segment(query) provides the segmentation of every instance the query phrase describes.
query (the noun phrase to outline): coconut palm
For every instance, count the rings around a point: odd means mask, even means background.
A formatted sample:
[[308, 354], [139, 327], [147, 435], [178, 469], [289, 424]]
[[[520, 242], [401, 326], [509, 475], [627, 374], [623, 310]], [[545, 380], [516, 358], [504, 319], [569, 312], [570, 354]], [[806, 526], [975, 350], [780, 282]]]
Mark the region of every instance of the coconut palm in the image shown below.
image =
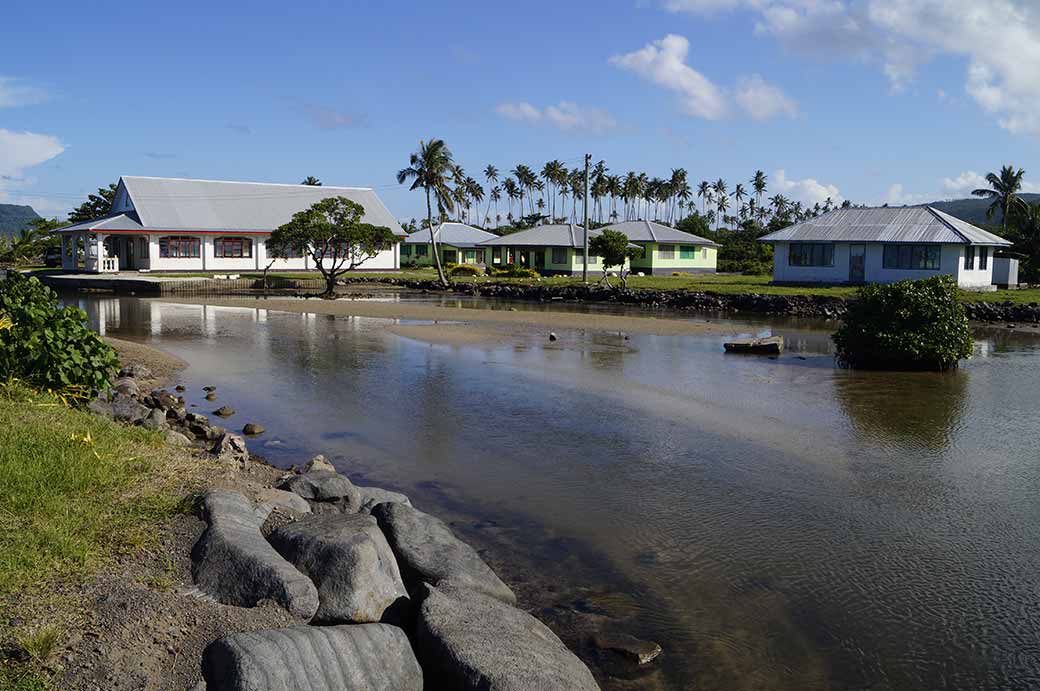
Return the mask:
[[511, 172], [516, 178], [518, 185], [520, 208], [520, 215], [522, 219], [524, 215], [524, 207], [523, 202], [525, 190], [529, 197], [537, 178], [533, 171], [527, 166], [523, 164], [518, 164]]
[[448, 180], [453, 178], [456, 167], [450, 150], [442, 139], [433, 139], [428, 142], [420, 141], [419, 150], [411, 154], [408, 167], [400, 170], [397, 174], [397, 180], [400, 185], [412, 179], [411, 190], [423, 189], [426, 195], [427, 209], [427, 220], [430, 231], [431, 247], [439, 280], [446, 288], [450, 285], [441, 265], [440, 257], [433, 225], [432, 198], [436, 200], [438, 211], [442, 214], [452, 210], [454, 204]]
[[[719, 228], [718, 223], [720, 219], [725, 221], [725, 213], [729, 207], [729, 197], [723, 193], [718, 196], [716, 203], [716, 207], [718, 210], [718, 214], [716, 218], [717, 223], [716, 228], [716, 233]], [[723, 192], [724, 190], [724, 182], [723, 184]]]
[[971, 195], [990, 199], [992, 203], [987, 210], [987, 219], [991, 219], [998, 209], [1002, 214], [1002, 226], [1005, 236], [1007, 232], [1009, 219], [1013, 213], [1025, 211], [1026, 203], [1017, 195], [1021, 189], [1025, 171], [1020, 168], [1016, 171], [1013, 166], [1003, 166], [999, 175], [991, 172], [987, 174], [986, 180], [990, 185], [989, 189], [984, 188], [974, 190]]
[[[492, 164], [488, 164], [484, 170], [484, 175], [489, 189], [493, 192], [499, 177], [499, 170]], [[488, 206], [485, 215], [485, 219], [489, 221], [489, 217], [492, 201], [496, 201], [490, 193], [488, 196]]]
[[762, 170], [756, 170], [755, 174], [750, 182], [755, 195], [758, 206], [761, 207], [761, 201], [763, 196], [767, 190], [767, 177]]
[[498, 204], [501, 198], [501, 186], [495, 185], [491, 190], [489, 197], [489, 212], [491, 202], [494, 203], [496, 214], [495, 216], [496, 220], [496, 225], [500, 221], [501, 217], [498, 211]]
[[485, 195], [484, 189], [473, 177], [466, 177], [466, 188], [468, 196], [474, 203], [473, 205], [479, 215], [479, 204], [483, 199]]
[[697, 186], [697, 196], [701, 198], [702, 201], [701, 206], [702, 206], [701, 211], [702, 215], [706, 214], [705, 203], [710, 195], [710, 183], [703, 181]]
[[611, 205], [610, 217], [616, 221], [618, 216], [616, 206], [617, 197], [621, 197], [623, 190], [621, 176], [607, 176], [607, 193], [610, 195]]

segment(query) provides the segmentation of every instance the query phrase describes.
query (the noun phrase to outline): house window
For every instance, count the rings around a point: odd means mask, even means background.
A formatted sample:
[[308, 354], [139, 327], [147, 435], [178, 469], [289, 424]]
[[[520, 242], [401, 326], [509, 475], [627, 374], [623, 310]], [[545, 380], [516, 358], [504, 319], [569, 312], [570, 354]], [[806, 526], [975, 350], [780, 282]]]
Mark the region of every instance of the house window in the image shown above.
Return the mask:
[[456, 250], [446, 250], [448, 249], [442, 251], [443, 258], [443, 262], [447, 264], [452, 264], [456, 263], [457, 259], [457, 254]]
[[216, 238], [214, 241], [214, 256], [217, 258], [248, 258], [252, 257], [252, 240], [244, 238]]
[[670, 260], [674, 259], [675, 250], [674, 245], [659, 245], [659, 258], [663, 260]]
[[974, 246], [966, 246], [965, 251], [964, 270], [974, 270], [975, 260], [975, 250]]
[[415, 247], [416, 251], [416, 256], [420, 257], [424, 257], [428, 256], [428, 245], [419, 245]]
[[552, 256], [551, 260], [553, 265], [561, 265], [567, 263], [567, 253], [566, 248], [558, 247], [552, 247]]
[[888, 269], [911, 270], [938, 270], [940, 266], [941, 247], [937, 245], [912, 245], [906, 244], [894, 245], [890, 244], [883, 247], [883, 268]]
[[980, 247], [979, 250], [979, 270], [988, 270], [988, 259], [989, 247]]
[[492, 259], [493, 263], [501, 263], [502, 257], [502, 248], [498, 247], [494, 247], [492, 250]]
[[185, 236], [168, 236], [159, 238], [159, 256], [162, 258], [199, 258], [201, 251], [201, 243], [200, 238]]
[[410, 257], [412, 253], [412, 245], [402, 244], [400, 250], [401, 256], [405, 256]]
[[473, 249], [467, 249], [463, 251], [463, 263], [471, 264], [476, 263], [477, 259], [476, 258], [477, 252]]
[[834, 265], [833, 259], [834, 247], [833, 243], [791, 243], [789, 251], [789, 265], [805, 267], [830, 267]]
[[683, 245], [680, 248], [680, 259], [696, 259], [697, 246]]

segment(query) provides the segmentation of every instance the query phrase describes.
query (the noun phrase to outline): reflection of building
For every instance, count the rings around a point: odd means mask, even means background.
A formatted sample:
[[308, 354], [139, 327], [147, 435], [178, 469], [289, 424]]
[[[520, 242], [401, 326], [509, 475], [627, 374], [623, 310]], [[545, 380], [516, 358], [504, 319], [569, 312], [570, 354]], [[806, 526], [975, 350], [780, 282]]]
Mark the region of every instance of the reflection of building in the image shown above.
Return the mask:
[[931, 207], [904, 207], [900, 208], [858, 208], [838, 209], [765, 236], [760, 241], [774, 244], [774, 283], [885, 283], [908, 279], [919, 279], [941, 274], [952, 276], [963, 289], [993, 290], [993, 253], [997, 248], [1011, 246], [1008, 241]]
[[[113, 199], [112, 214], [54, 231], [61, 237], [63, 269], [93, 272], [113, 272], [123, 270], [174, 271], [244, 271], [265, 269], [270, 261], [265, 243], [274, 229], [290, 220], [292, 215], [325, 198], [343, 196], [365, 207], [363, 222], [390, 228], [396, 236], [406, 235], [373, 189], [139, 177], [122, 176]], [[362, 269], [399, 269], [397, 243], [364, 263]], [[314, 268], [306, 252], [298, 251], [292, 257], [275, 260], [272, 270], [306, 270]]]

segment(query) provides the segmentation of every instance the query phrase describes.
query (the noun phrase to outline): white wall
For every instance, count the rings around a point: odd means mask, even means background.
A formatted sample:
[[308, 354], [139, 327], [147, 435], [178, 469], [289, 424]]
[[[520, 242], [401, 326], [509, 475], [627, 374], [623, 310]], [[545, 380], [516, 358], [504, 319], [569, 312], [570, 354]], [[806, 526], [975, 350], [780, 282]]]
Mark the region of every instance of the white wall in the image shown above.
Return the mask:
[[[266, 235], [238, 236], [230, 233], [222, 236], [206, 235], [201, 237], [201, 256], [197, 258], [159, 258], [159, 234], [149, 235], [149, 246], [150, 268], [154, 271], [252, 271], [263, 270], [269, 261], [266, 249]], [[244, 237], [253, 241], [253, 257], [235, 258], [217, 258], [214, 253], [214, 241], [215, 237]], [[393, 248], [381, 252], [361, 265], [361, 270], [399, 270], [399, 243], [395, 243]], [[315, 268], [308, 257], [286, 259], [278, 259], [271, 267], [272, 271], [310, 270]]]
[[834, 248], [833, 267], [814, 267], [788, 266], [789, 252], [789, 242], [776, 242], [774, 248], [774, 281], [778, 282], [801, 283], [839, 283], [848, 282], [849, 272], [849, 252], [847, 243], [837, 243]]

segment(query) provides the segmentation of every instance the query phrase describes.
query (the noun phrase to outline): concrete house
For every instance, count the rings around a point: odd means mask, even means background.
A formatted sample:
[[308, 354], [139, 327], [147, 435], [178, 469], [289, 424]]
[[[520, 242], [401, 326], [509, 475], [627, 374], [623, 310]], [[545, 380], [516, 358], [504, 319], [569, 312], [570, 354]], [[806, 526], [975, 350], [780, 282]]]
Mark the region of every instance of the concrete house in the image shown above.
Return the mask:
[[[512, 264], [534, 269], [544, 275], [581, 275], [584, 262], [584, 230], [582, 226], [571, 224], [547, 224], [488, 240], [480, 244], [490, 253], [488, 265], [494, 267]], [[589, 254], [589, 271], [603, 271], [600, 257]], [[589, 238], [600, 235], [602, 231], [589, 229]]]
[[642, 257], [631, 261], [631, 271], [649, 274], [694, 273], [716, 272], [718, 245], [710, 240], [651, 221], [639, 220], [616, 223], [602, 229], [620, 232], [626, 235], [631, 242], [641, 247], [644, 251]]
[[[464, 264], [481, 265], [485, 264], [485, 249], [478, 244], [498, 236], [463, 223], [454, 222], [445, 222], [437, 226], [434, 231], [441, 254], [442, 265], [453, 264]], [[413, 262], [421, 266], [434, 265], [429, 229], [423, 229], [410, 234], [401, 243], [400, 252], [402, 265]]]
[[838, 209], [765, 236], [760, 240], [774, 245], [773, 281], [777, 283], [885, 283], [908, 279], [919, 279], [941, 274], [953, 276], [962, 289], [993, 290], [993, 257], [995, 250], [1008, 247], [1011, 242], [931, 207], [903, 207], [899, 208], [860, 208]]
[[[261, 270], [269, 264], [265, 243], [274, 229], [290, 220], [292, 215], [325, 198], [343, 196], [365, 207], [364, 222], [390, 228], [394, 234], [403, 238], [406, 234], [372, 188], [358, 188], [125, 176], [119, 180], [110, 215], [56, 230], [61, 238], [63, 269], [91, 272], [144, 271], [240, 271]], [[400, 268], [398, 243], [362, 264], [362, 270], [391, 270]], [[277, 260], [271, 270], [308, 270], [314, 268], [309, 257], [300, 256]]]

